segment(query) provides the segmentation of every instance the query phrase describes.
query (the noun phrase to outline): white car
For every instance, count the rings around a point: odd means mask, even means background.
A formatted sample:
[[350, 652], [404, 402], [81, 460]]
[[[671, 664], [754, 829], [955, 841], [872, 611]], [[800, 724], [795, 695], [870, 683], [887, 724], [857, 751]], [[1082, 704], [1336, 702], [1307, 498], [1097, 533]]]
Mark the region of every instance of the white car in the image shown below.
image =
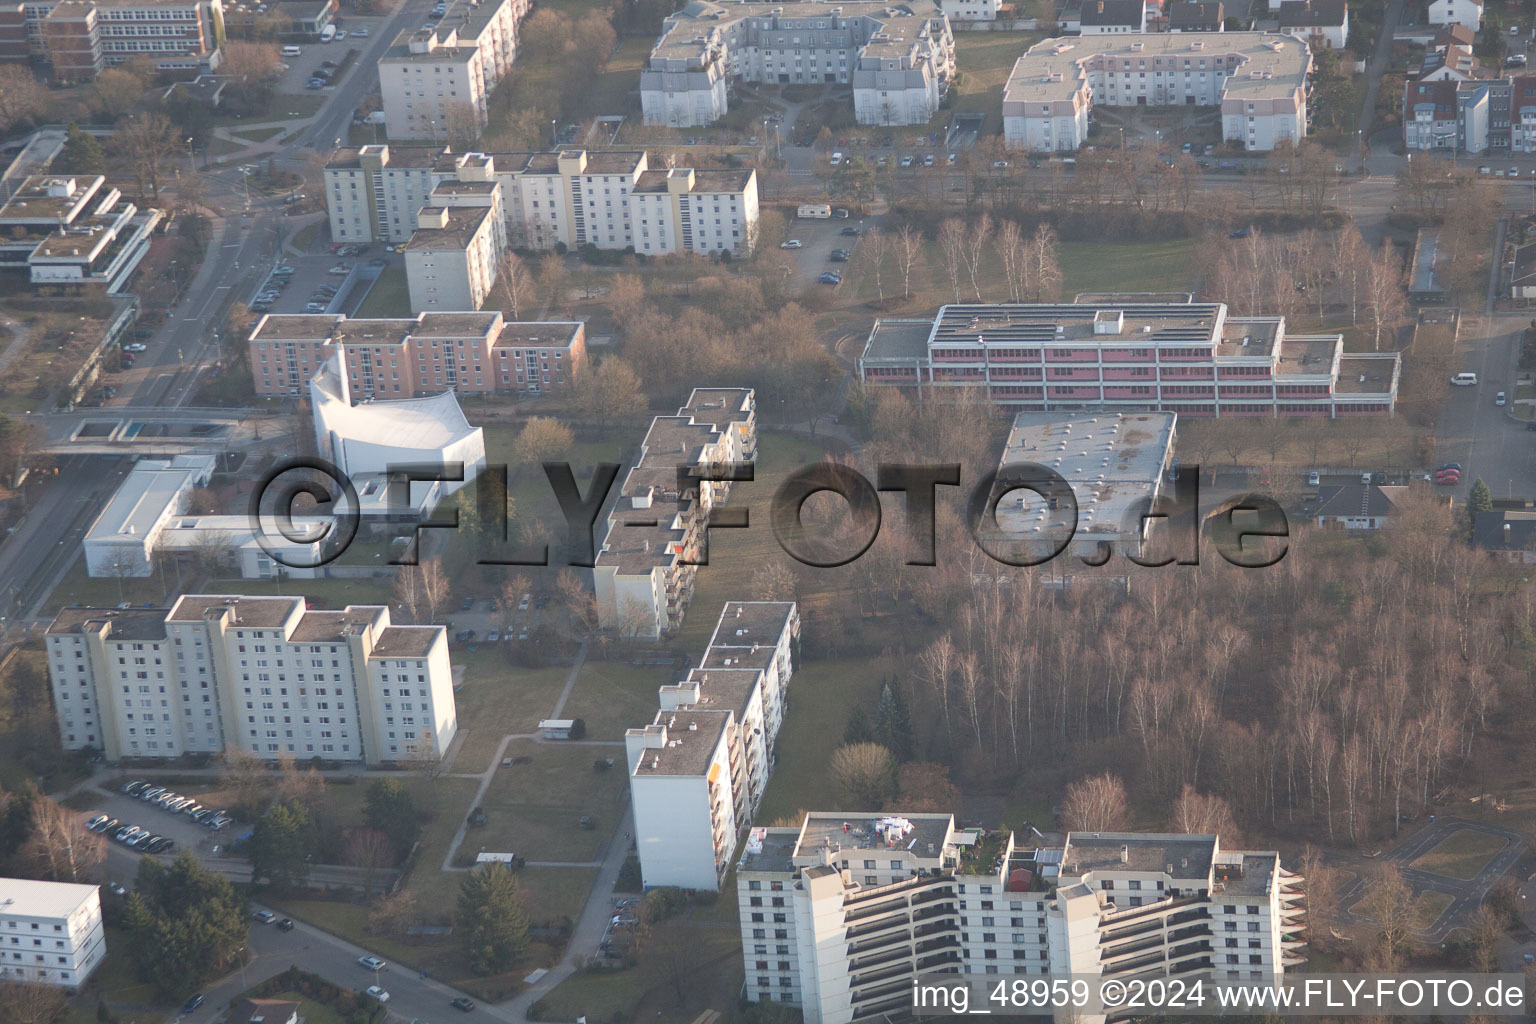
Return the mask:
[[382, 1003], [387, 1003], [390, 998], [389, 993], [379, 985], [369, 986], [364, 993]]
[[781, 243], [780, 248], [783, 249], [797, 249], [802, 248], [802, 242], [797, 239], [790, 239]]
[[338, 30], [335, 34], [334, 39], [338, 41], [345, 39], [348, 34], [346, 30]]
[[141, 353], [147, 351], [147, 346], [140, 343], [133, 343], [122, 346], [124, 352]]
[[1506, 392], [1501, 391], [1496, 394], [1495, 403], [1496, 406], [1502, 407], [1506, 405]]
[[370, 30], [365, 27], [352, 30], [351, 34], [358, 38], [367, 38]]
[[1320, 474], [1316, 471], [1310, 471], [1307, 476], [1307, 485], [1316, 487], [1320, 485]]
[[386, 962], [374, 956], [362, 956], [356, 961], [359, 965], [367, 969], [375, 971], [380, 970], [386, 966]]
[[518, 605], [518, 611], [523, 612], [527, 611], [529, 608], [531, 600], [531, 593], [524, 593], [521, 598]]
[[842, 152], [834, 152], [830, 158], [830, 165], [835, 167], [841, 165], [844, 159]]

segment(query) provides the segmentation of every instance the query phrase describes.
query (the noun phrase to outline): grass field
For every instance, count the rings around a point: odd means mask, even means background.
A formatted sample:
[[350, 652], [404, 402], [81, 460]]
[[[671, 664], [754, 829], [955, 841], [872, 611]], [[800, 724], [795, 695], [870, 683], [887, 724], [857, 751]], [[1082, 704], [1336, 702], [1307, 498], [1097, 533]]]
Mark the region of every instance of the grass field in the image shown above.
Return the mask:
[[[627, 781], [622, 750], [605, 751], [600, 748], [541, 744], [519, 739], [508, 746], [507, 757], [531, 760], [498, 770], [481, 803], [488, 816], [488, 825], [472, 830], [463, 844], [473, 853], [482, 845], [487, 851], [516, 853], [528, 860], [579, 863], [597, 859], [602, 841], [612, 835], [615, 823], [622, 812]], [[616, 756], [616, 767], [600, 772], [592, 767], [595, 757]], [[579, 819], [585, 814], [594, 818], [594, 829], [581, 829]]]
[[1416, 896], [1414, 909], [1416, 926], [1421, 930], [1429, 930], [1453, 901], [1453, 897], [1445, 893], [1426, 891]]
[[358, 309], [357, 317], [402, 317], [411, 315], [409, 295], [405, 270], [402, 266], [393, 264], [384, 268]]
[[52, 593], [49, 607], [61, 607], [73, 604], [110, 607], [127, 600], [135, 605], [150, 604], [158, 606], [167, 600], [168, 595], [174, 595], [177, 582], [173, 571], [163, 584], [159, 573], [143, 578], [92, 578], [87, 575], [84, 556], [75, 559], [69, 571]]
[[626, 729], [646, 724], [653, 718], [657, 708], [657, 688], [670, 680], [671, 670], [664, 667], [641, 667], [620, 660], [596, 661], [589, 658], [583, 665], [570, 698], [561, 715], [565, 718], [582, 718], [586, 725], [586, 738], [590, 740], [622, 740]]
[[[649, 1024], [685, 1024], [696, 1019], [703, 1008], [730, 1006], [739, 989], [742, 973], [739, 942], [735, 928], [717, 928], [699, 918], [704, 908], [696, 908], [690, 918], [665, 923], [656, 927], [651, 941], [666, 941], [655, 937], [670, 928], [689, 928], [691, 941], [697, 943], [689, 958], [697, 967], [685, 983], [686, 999], [678, 1006], [672, 986], [644, 965], [623, 971], [579, 973], [569, 978], [538, 1002], [540, 1020], [570, 1021], [582, 1016], [590, 1020], [644, 1020]], [[734, 899], [730, 909], [735, 913]]]
[[536, 669], [526, 669], [510, 665], [500, 652], [482, 648], [474, 653], [460, 648], [452, 653], [455, 664], [465, 666], [463, 685], [456, 693], [458, 717], [465, 736], [453, 770], [461, 772], [482, 772], [488, 766], [502, 737], [509, 733], [533, 733], [540, 721], [550, 716], [569, 671], [569, 667], [559, 666]]
[[956, 32], [955, 55], [960, 77], [954, 111], [944, 110], [937, 116], [946, 127], [954, 112], [972, 113], [982, 112], [987, 115], [980, 136], [996, 135], [1002, 128], [1001, 112], [1002, 90], [1009, 73], [1019, 57], [1035, 42], [1043, 37], [1037, 33], [1013, 32]]
[[1474, 878], [1495, 854], [1504, 848], [1506, 841], [1499, 836], [1468, 830], [1458, 830], [1411, 863], [1414, 868], [1452, 878], [1466, 880]]

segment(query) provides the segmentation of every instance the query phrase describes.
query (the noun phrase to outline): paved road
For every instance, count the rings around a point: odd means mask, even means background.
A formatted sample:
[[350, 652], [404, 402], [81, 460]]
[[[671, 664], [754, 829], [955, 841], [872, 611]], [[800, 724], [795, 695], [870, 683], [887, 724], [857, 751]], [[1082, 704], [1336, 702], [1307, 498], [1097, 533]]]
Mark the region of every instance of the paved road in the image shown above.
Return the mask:
[[[1525, 851], [1526, 844], [1518, 832], [1498, 825], [1453, 817], [1437, 816], [1437, 820], [1410, 836], [1379, 859], [1399, 865], [1403, 878], [1412, 888], [1415, 895], [1425, 892], [1441, 893], [1452, 897], [1452, 902], [1434, 923], [1421, 934], [1428, 943], [1441, 943], [1450, 932], [1464, 926], [1466, 917], [1482, 903], [1490, 887], [1518, 861]], [[1494, 836], [1504, 840], [1505, 844], [1472, 880], [1456, 879], [1407, 866], [1457, 831], [1470, 831]], [[1355, 913], [1354, 907], [1367, 893], [1369, 885], [1365, 877], [1359, 876], [1339, 892], [1338, 905], [1355, 918], [1365, 920], [1364, 916]]]
[[1513, 398], [1520, 334], [1530, 322], [1529, 313], [1505, 313], [1492, 316], [1473, 316], [1464, 321], [1455, 370], [1477, 372], [1479, 384], [1474, 387], [1450, 387], [1436, 428], [1437, 462], [1459, 461], [1463, 468], [1462, 482], [1454, 491], [1463, 498], [1474, 481], [1481, 476], [1496, 497], [1529, 496], [1536, 491], [1536, 445], [1522, 422], [1512, 420], [1494, 400], [1500, 390]]

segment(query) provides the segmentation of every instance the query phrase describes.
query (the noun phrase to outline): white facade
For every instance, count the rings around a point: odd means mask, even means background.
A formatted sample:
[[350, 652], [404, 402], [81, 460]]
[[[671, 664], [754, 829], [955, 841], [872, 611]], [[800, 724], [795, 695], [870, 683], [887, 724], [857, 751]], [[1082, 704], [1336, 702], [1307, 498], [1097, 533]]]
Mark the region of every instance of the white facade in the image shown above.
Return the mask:
[[416, 231], [407, 244], [405, 263], [412, 313], [470, 311], [479, 310], [495, 282], [501, 256], [505, 249], [505, 236], [497, 212], [489, 208], [462, 209], [441, 207], [426, 207], [418, 214]]
[[1003, 92], [1004, 139], [1011, 148], [1062, 152], [1075, 151], [1086, 141], [1090, 109], [1096, 106], [1217, 106], [1221, 110], [1223, 139], [1241, 142], [1248, 151], [1267, 151], [1282, 142], [1299, 142], [1307, 133], [1306, 80], [1312, 57], [1308, 45], [1287, 35], [1253, 32], [1183, 32], [1065, 37], [1038, 42], [1016, 61]]
[[0, 208], [0, 268], [26, 269], [34, 287], [102, 286], [109, 292], [120, 291], [147, 254], [152, 234], [163, 218], [160, 209], [141, 210], [99, 175], [30, 176], [21, 181]]
[[218, 462], [214, 456], [187, 455], [168, 460], [142, 460], [134, 466], [85, 535], [82, 542], [88, 575], [95, 578], [130, 577], [149, 577], [153, 571], [153, 556], [158, 547], [160, 537], [174, 518], [184, 512], [189, 497], [194, 490], [207, 484]]
[[376, 764], [406, 760], [427, 749], [440, 756], [458, 732], [445, 628], [438, 626], [395, 626], [385, 606], [351, 606], [338, 611], [307, 611], [304, 599], [187, 594], [170, 609], [65, 608], [46, 631], [49, 667], [64, 748], [102, 750], [107, 758], [170, 758], [237, 747], [270, 759], [285, 756]]
[[0, 981], [78, 989], [105, 957], [106, 949], [98, 885], [0, 878]]
[[1001, 5], [1000, 0], [940, 0], [941, 9], [951, 22], [962, 21], [996, 21]]
[[841, 1024], [911, 1008], [913, 978], [929, 972], [987, 975], [1203, 976], [1217, 980], [1263, 981], [1302, 962], [1300, 878], [1280, 868], [1278, 853], [1223, 851], [1216, 836], [1071, 833], [1063, 846], [1025, 849], [1010, 834], [956, 829], [951, 814], [882, 814], [810, 813], [798, 828], [752, 828], [736, 875], [748, 999], [798, 1005], [808, 1024]]
[[773, 766], [774, 748], [783, 716], [800, 626], [797, 608], [792, 602], [730, 602], [725, 605], [705, 656], [685, 682], [660, 688], [660, 710], [650, 725], [626, 731], [626, 742], [637, 847], [645, 886], [668, 885], [715, 891], [728, 870], [739, 832], [757, 811]]
[[[326, 193], [333, 237], [342, 242], [408, 241], [415, 231], [419, 211], [428, 206], [494, 205], [499, 208], [506, 247], [546, 250], [562, 244], [569, 248], [628, 249], [655, 255], [683, 251], [707, 254], [730, 250], [745, 255], [755, 239], [759, 210], [756, 170], [650, 170], [645, 152], [566, 150], [542, 153], [454, 153], [438, 148], [369, 146], [338, 152], [326, 166]], [[474, 185], [494, 181], [496, 196], [480, 195]]]
[[[954, 74], [954, 44], [948, 16], [935, 0], [898, 5], [856, 0], [838, 4], [809, 0], [786, 6], [733, 0], [694, 0], [667, 19], [640, 80], [644, 123], [689, 128], [712, 123], [728, 111], [728, 82], [735, 78], [759, 83], [852, 84], [856, 119], [861, 123], [887, 125], [926, 123], [936, 112]], [[967, 6], [985, 10], [989, 2], [973, 2]]]
[[388, 134], [391, 139], [437, 142], [478, 137], [488, 121], [488, 98], [513, 64], [517, 53], [519, 23], [529, 10], [529, 0], [455, 0], [434, 27], [405, 31], [378, 64], [381, 95]]
[[1481, 28], [1483, 4], [1476, 0], [1431, 0], [1428, 6], [1428, 22], [1432, 25], [1459, 24], [1475, 31]]
[[[751, 389], [696, 389], [676, 416], [655, 417], [648, 431], [638, 460], [626, 476], [606, 521], [605, 532], [592, 574], [600, 624], [629, 636], [658, 639], [680, 624], [692, 596], [697, 561], [705, 541], [705, 523], [710, 509], [726, 500], [730, 486], [728, 481], [704, 482], [679, 492], [678, 470], [752, 462], [756, 453], [755, 394]], [[651, 525], [632, 525], [642, 514]]]

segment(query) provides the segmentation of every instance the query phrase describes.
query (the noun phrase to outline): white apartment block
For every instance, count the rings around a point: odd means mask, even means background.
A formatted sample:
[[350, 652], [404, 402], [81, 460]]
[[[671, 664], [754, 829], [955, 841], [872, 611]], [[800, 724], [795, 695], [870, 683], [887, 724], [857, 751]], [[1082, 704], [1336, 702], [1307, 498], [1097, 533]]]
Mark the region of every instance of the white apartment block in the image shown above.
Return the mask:
[[416, 230], [407, 244], [405, 262], [412, 313], [478, 311], [494, 285], [505, 244], [502, 224], [492, 207], [456, 208], [433, 206], [424, 208], [418, 213]]
[[736, 875], [748, 999], [797, 1005], [808, 1024], [848, 1024], [910, 1009], [913, 979], [924, 974], [1140, 977], [1163, 976], [1263, 982], [1302, 962], [1300, 878], [1280, 867], [1278, 853], [1226, 851], [1216, 836], [1072, 832], [1061, 847], [1024, 848], [1008, 833], [958, 828], [949, 814], [888, 814], [810, 813], [799, 828], [752, 828]]
[[77, 990], [106, 956], [106, 946], [98, 886], [0, 877], [0, 982], [52, 985]]
[[1033, 46], [1014, 64], [1003, 93], [1004, 138], [1010, 148], [1034, 151], [1075, 151], [1087, 138], [1090, 111], [1096, 106], [1212, 106], [1220, 108], [1223, 139], [1241, 142], [1248, 151], [1267, 151], [1286, 141], [1297, 143], [1307, 135], [1307, 76], [1313, 62], [1308, 44], [1287, 35], [1256, 32], [1184, 32], [1082, 36], [1047, 39]]
[[569, 248], [631, 249], [642, 254], [748, 252], [754, 244], [760, 212], [756, 170], [650, 169], [644, 151], [505, 153], [455, 153], [439, 148], [376, 145], [338, 151], [325, 167], [326, 193], [333, 240], [346, 242], [407, 241], [413, 236], [419, 210], [434, 205], [489, 203], [487, 183], [494, 182], [506, 243], [515, 248], [546, 250], [562, 244]]
[[757, 811], [774, 765], [774, 748], [787, 705], [787, 690], [800, 630], [800, 619], [794, 602], [727, 602], [700, 665], [683, 682], [659, 688], [660, 710], [651, 724], [625, 733], [637, 849], [645, 885], [716, 891], [727, 872], [740, 831]]
[[1001, 6], [1001, 0], [940, 0], [941, 9], [951, 22], [993, 21], [997, 19]]
[[667, 18], [640, 79], [644, 123], [691, 128], [712, 123], [728, 111], [728, 83], [732, 80], [789, 84], [851, 84], [857, 121], [864, 124], [901, 125], [925, 123], [936, 113], [954, 75], [954, 42], [948, 16], [936, 0], [918, 0], [898, 5], [860, 0], [838, 3], [813, 0], [777, 4], [739, 0], [694, 0]]
[[63, 747], [102, 750], [108, 760], [166, 758], [238, 747], [272, 760], [282, 756], [380, 764], [406, 760], [427, 749], [440, 756], [454, 739], [457, 725], [446, 633], [442, 626], [395, 626], [386, 606], [353, 606], [331, 611], [309, 611], [303, 598], [185, 594], [169, 609], [68, 608], [60, 612], [45, 634], [50, 674]]
[[517, 53], [519, 21], [529, 12], [530, 0], [451, 0], [446, 15], [433, 26], [403, 32], [378, 64], [381, 95], [389, 138], [440, 142], [455, 138], [477, 138], [488, 122], [488, 99], [512, 66]]
[[600, 625], [628, 636], [658, 639], [680, 625], [692, 596], [697, 567], [707, 541], [706, 526], [710, 510], [728, 498], [730, 482], [699, 482], [679, 489], [679, 471], [709, 472], [711, 468], [756, 460], [755, 393], [752, 389], [696, 389], [677, 415], [654, 418], [635, 464], [627, 473], [607, 517], [604, 536], [592, 572]]

